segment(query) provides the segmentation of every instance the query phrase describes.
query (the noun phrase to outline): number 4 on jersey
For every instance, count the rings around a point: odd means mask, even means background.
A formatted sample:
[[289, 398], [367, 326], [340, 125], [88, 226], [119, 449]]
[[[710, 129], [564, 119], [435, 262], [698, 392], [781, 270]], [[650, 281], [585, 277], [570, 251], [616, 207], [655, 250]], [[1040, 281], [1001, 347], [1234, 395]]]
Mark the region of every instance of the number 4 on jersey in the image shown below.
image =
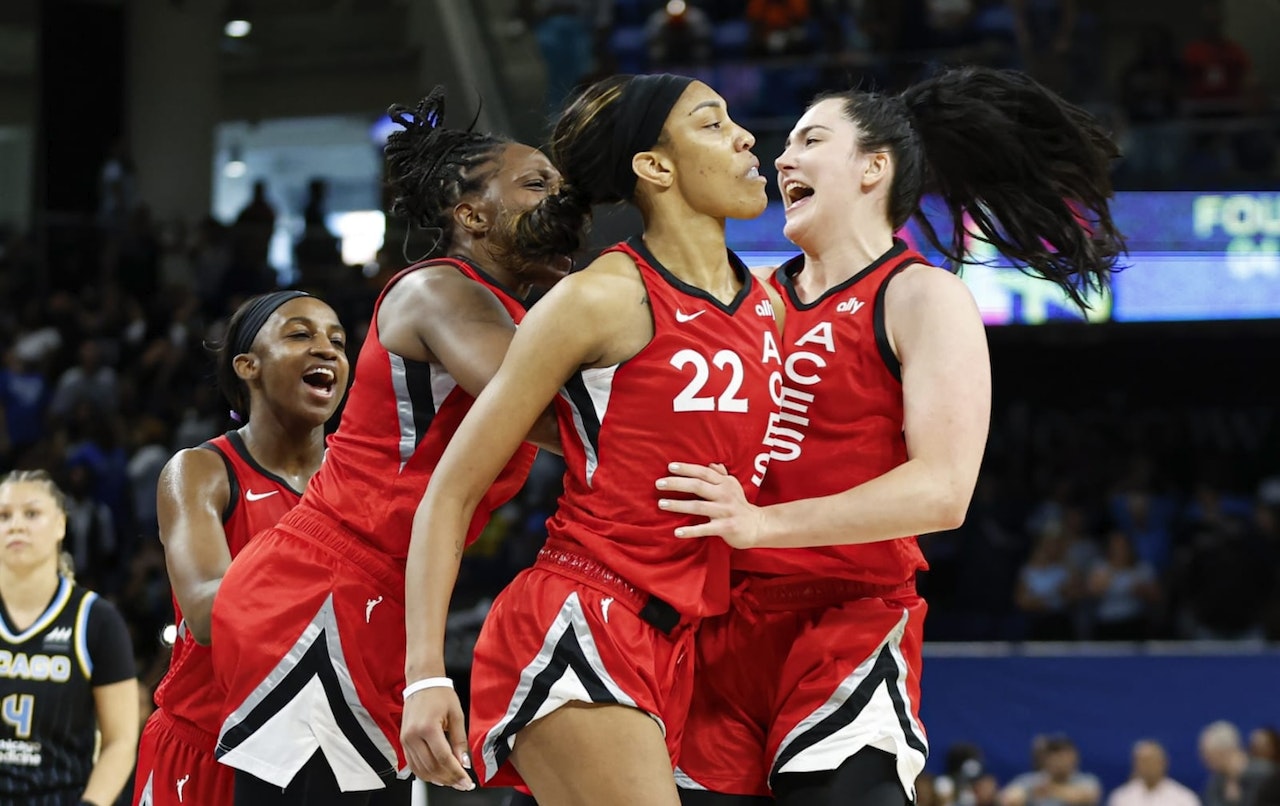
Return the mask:
[[16, 739], [28, 739], [31, 734], [33, 721], [34, 699], [33, 695], [27, 694], [11, 694], [5, 697], [0, 705], [0, 713], [4, 722], [15, 727]]

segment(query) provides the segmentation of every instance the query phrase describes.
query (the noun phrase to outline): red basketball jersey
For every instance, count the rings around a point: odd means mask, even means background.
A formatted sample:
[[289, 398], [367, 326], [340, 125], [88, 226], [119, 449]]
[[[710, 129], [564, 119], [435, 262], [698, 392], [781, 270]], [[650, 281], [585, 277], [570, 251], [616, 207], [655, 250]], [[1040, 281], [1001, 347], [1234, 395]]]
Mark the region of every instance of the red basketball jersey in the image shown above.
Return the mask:
[[633, 358], [611, 367], [587, 369], [575, 374], [560, 392], [556, 405], [566, 464], [565, 491], [548, 525], [548, 546], [578, 551], [595, 558], [639, 589], [662, 599], [687, 616], [705, 616], [727, 609], [729, 548], [720, 538], [682, 540], [673, 536], [674, 528], [702, 520], [659, 510], [656, 480], [668, 474], [667, 465], [673, 461], [725, 465], [754, 501], [769, 455], [761, 443], [773, 407], [769, 379], [781, 368], [775, 321], [768, 294], [731, 252], [729, 257], [744, 286], [728, 306], [673, 276], [652, 256], [639, 238], [611, 248], [633, 258], [646, 287], [654, 323], [654, 339]]
[[[378, 551], [398, 560], [406, 557], [414, 514], [439, 458], [475, 400], [438, 364], [410, 360], [385, 350], [378, 337], [377, 311], [388, 290], [408, 273], [433, 265], [450, 266], [491, 291], [517, 324], [522, 319], [526, 308], [516, 296], [476, 267], [459, 258], [440, 258], [407, 268], [389, 282], [375, 305], [373, 318], [356, 366], [356, 379], [349, 392], [339, 429], [331, 436], [324, 463], [309, 484], [298, 512], [315, 511], [344, 526], [347, 532]], [[468, 544], [478, 536], [493, 510], [513, 497], [524, 484], [537, 450], [527, 442], [515, 453], [477, 507], [467, 535]]]
[[[233, 558], [245, 547], [253, 536], [278, 522], [280, 518], [298, 503], [300, 496], [285, 480], [265, 469], [251, 456], [238, 431], [231, 431], [199, 446], [218, 453], [225, 464], [230, 488], [229, 503], [222, 516], [228, 547]], [[217, 695], [209, 646], [197, 644], [182, 624], [182, 614], [175, 596], [173, 601], [175, 616], [180, 626], [172, 651], [169, 670], [156, 691], [155, 699], [157, 706], [173, 716], [186, 721], [215, 737], [221, 723], [222, 699]]]
[[[784, 376], [779, 413], [771, 424], [766, 440], [771, 458], [757, 503], [765, 505], [839, 493], [884, 474], [907, 460], [900, 366], [889, 345], [884, 325], [884, 294], [888, 280], [905, 266], [928, 262], [897, 239], [893, 247], [868, 267], [808, 304], [799, 301], [792, 280], [804, 267], [802, 255], [781, 266], [771, 279], [787, 306], [784, 342]], [[875, 584], [896, 584], [912, 578], [916, 570], [928, 567], [914, 537], [868, 544], [800, 549], [765, 549], [734, 553], [734, 569], [769, 575], [806, 574], [857, 580]]]

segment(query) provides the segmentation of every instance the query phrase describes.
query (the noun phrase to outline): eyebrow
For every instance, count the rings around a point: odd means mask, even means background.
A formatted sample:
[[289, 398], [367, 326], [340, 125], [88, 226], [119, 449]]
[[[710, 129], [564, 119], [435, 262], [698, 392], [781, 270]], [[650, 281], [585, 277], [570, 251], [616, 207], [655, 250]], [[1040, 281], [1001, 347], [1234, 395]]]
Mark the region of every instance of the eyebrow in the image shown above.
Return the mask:
[[709, 100], [701, 102], [697, 105], [688, 113], [690, 116], [704, 108], [722, 108], [721, 102], [717, 100]]
[[789, 143], [793, 141], [793, 139], [803, 139], [804, 136], [813, 130], [820, 129], [827, 131], [833, 131], [828, 127], [821, 124], [811, 124], [797, 130], [791, 135], [788, 136], [786, 142]]
[[[315, 322], [307, 316], [293, 316], [286, 320], [284, 324], [286, 327], [292, 324], [297, 323], [305, 325], [309, 327], [315, 327]], [[335, 328], [345, 333], [345, 328], [340, 324], [335, 324]]]

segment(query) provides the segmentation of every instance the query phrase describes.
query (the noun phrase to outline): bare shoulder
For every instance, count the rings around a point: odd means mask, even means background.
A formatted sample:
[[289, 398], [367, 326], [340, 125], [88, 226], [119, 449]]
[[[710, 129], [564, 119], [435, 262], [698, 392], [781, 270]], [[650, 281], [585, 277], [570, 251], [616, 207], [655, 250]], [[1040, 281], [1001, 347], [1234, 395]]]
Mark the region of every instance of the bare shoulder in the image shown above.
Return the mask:
[[162, 484], [166, 482], [175, 482], [183, 487], [198, 486], [214, 481], [227, 482], [225, 463], [217, 452], [206, 448], [195, 447], [181, 450], [174, 454], [163, 467], [161, 476]]
[[646, 300], [646, 290], [635, 263], [625, 253], [612, 252], [602, 255], [580, 271], [571, 274], [556, 284], [543, 301], [556, 297], [561, 304], [566, 303], [583, 306], [586, 312], [597, 315], [607, 315], [610, 311], [631, 307]]
[[897, 310], [901, 312], [929, 309], [936, 310], [937, 306], [972, 308], [976, 305], [973, 296], [967, 285], [956, 275], [944, 269], [924, 263], [915, 263], [903, 269], [889, 282], [885, 292], [886, 309], [890, 311]]
[[505, 310], [495, 295], [488, 289], [446, 263], [424, 266], [402, 278], [388, 292], [382, 304], [382, 309], [410, 309], [420, 316], [424, 314], [447, 317], [476, 312], [506, 316]]
[[171, 507], [192, 511], [204, 506], [220, 512], [228, 503], [231, 489], [226, 466], [220, 454], [213, 450], [196, 447], [181, 450], [171, 457], [162, 470], [158, 483], [158, 501], [162, 511], [173, 511]]

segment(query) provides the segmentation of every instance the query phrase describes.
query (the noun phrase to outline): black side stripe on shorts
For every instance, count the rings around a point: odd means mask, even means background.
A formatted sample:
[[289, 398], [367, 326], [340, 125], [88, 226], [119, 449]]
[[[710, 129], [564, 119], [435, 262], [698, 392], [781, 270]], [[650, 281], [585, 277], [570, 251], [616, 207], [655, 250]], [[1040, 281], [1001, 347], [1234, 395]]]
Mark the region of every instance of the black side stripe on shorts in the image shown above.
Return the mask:
[[886, 643], [881, 649], [874, 664], [866, 677], [837, 709], [799, 736], [779, 755], [770, 772], [771, 781], [787, 763], [802, 752], [829, 737], [842, 728], [852, 724], [870, 701], [876, 690], [884, 684], [893, 703], [895, 712], [908, 746], [927, 756], [927, 747], [914, 730], [906, 704], [899, 690], [899, 668], [890, 644]]
[[535, 677], [528, 695], [506, 727], [494, 738], [497, 767], [503, 765], [511, 755], [512, 739], [516, 733], [529, 724], [547, 699], [554, 683], [562, 677], [567, 669], [573, 669], [593, 703], [614, 704], [619, 703], [589, 663], [574, 630], [569, 628], [555, 645], [551, 659], [546, 667]]
[[394, 778], [398, 772], [370, 739], [346, 702], [336, 671], [329, 656], [326, 628], [321, 628], [319, 635], [294, 666], [239, 723], [224, 732], [217, 743], [216, 756], [220, 758], [254, 735], [274, 716], [291, 702], [314, 676], [320, 679], [334, 717], [345, 738], [374, 772], [384, 779]]

